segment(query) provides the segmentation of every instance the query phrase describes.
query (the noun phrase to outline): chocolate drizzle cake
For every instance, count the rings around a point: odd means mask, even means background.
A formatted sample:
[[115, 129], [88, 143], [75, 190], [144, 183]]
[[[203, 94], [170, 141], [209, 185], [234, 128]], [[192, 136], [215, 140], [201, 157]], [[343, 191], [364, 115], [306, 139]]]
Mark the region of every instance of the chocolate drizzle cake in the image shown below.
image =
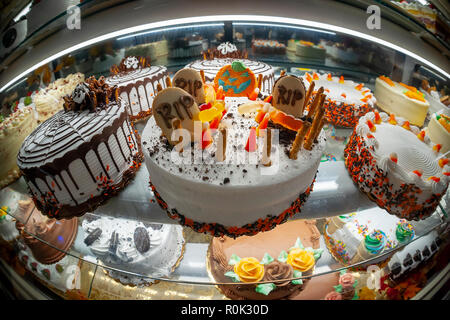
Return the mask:
[[120, 96], [128, 105], [127, 109], [131, 120], [137, 120], [144, 119], [151, 115], [151, 108], [153, 99], [157, 92], [157, 87], [159, 83], [164, 88], [166, 88], [167, 69], [162, 66], [151, 66], [147, 58], [130, 56], [123, 59], [119, 66], [113, 65], [110, 70], [111, 75], [105, 81], [110, 85], [117, 85], [120, 91]]
[[118, 89], [107, 85], [103, 76], [98, 80], [91, 76], [85, 83], [78, 84], [70, 97], [65, 97], [64, 109], [43, 123], [24, 141], [18, 156], [18, 165], [22, 172], [38, 209], [48, 216], [58, 218], [68, 218], [81, 215], [93, 210], [123, 188], [134, 176], [143, 158], [140, 146], [140, 138], [135, 132], [128, 118], [127, 103], [118, 97]]

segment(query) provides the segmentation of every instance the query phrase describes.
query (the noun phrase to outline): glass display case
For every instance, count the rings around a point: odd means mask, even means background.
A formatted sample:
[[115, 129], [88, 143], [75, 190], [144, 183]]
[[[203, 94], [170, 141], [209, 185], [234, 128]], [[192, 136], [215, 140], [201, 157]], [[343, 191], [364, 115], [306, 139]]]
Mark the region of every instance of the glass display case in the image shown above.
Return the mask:
[[[77, 72], [87, 77], [110, 77], [112, 65], [119, 65], [129, 56], [146, 57], [151, 66], [164, 66], [169, 81], [159, 81], [164, 87], [180, 69], [197, 64], [207, 77], [208, 69], [202, 64], [215, 49], [226, 43], [248, 60], [273, 68], [272, 78], [263, 79], [260, 99], [270, 97], [275, 80], [286, 74], [307, 80], [335, 79], [336, 84], [350, 81], [356, 88], [359, 84], [378, 100], [376, 87], [381, 75], [416, 90], [429, 105], [421, 131], [443, 110], [448, 110], [449, 80], [449, 21], [445, 6], [434, 5], [439, 27], [430, 27], [391, 1], [368, 1], [281, 1], [279, 5], [263, 1], [256, 8], [244, 3], [233, 13], [226, 7], [201, 1], [188, 7], [177, 1], [168, 4], [160, 1], [60, 1], [59, 9], [49, 1], [33, 2], [28, 13], [4, 28], [2, 38], [20, 22], [27, 22], [28, 30], [22, 32], [20, 41], [8, 48], [3, 40], [0, 86], [2, 144], [7, 146], [23, 142], [34, 127], [27, 123], [28, 134], [7, 135], [6, 131], [17, 126], [7, 118], [21, 110], [31, 107], [36, 127], [45, 124], [36, 97], [53, 88], [63, 88]], [[235, 273], [224, 280], [215, 276], [214, 243], [225, 240], [186, 222], [179, 224], [149, 181], [151, 174], [143, 160], [131, 182], [105, 203], [78, 217], [58, 220], [45, 217], [32, 200], [36, 193], [25, 178], [9, 172], [0, 192], [0, 269], [12, 285], [17, 296], [26, 298], [101, 299], [243, 299], [248, 291], [231, 266], [243, 260], [235, 255], [228, 263], [227, 271]], [[238, 248], [247, 247], [249, 257], [260, 249], [261, 241], [278, 249], [284, 236], [293, 232], [289, 226], [300, 222], [310, 226], [314, 246], [315, 264], [309, 271], [291, 273], [272, 281], [256, 277], [250, 300], [271, 297], [273, 283], [288, 283], [293, 289], [280, 297], [296, 300], [309, 299], [390, 299], [394, 300], [423, 299], [449, 294], [441, 291], [450, 276], [449, 257], [449, 230], [450, 194], [447, 183], [428, 219], [404, 220], [391, 215], [359, 188], [349, 173], [346, 152], [356, 125], [346, 126], [334, 124], [327, 118], [321, 133], [324, 146], [313, 187], [300, 212], [293, 214], [283, 223], [248, 237], [229, 238], [225, 241], [239, 241]], [[367, 234], [364, 228], [387, 227], [390, 233], [402, 223], [415, 230], [408, 241], [390, 243], [381, 250], [357, 260], [343, 259], [342, 250], [355, 244], [332, 236], [328, 228], [354, 223], [361, 227], [354, 234]], [[52, 93], [53, 106], [64, 104], [63, 95], [71, 93], [76, 84], [67, 92]], [[282, 243], [287, 257], [290, 247], [304, 249], [305, 240], [295, 242], [294, 236], [292, 243]], [[142, 136], [148, 120], [133, 121], [136, 134]], [[259, 264], [266, 266], [279, 258], [264, 255]], [[448, 159], [448, 151], [435, 161]], [[0, 148], [1, 152], [10, 155], [10, 149]], [[155, 97], [159, 91], [155, 83], [153, 90]]]

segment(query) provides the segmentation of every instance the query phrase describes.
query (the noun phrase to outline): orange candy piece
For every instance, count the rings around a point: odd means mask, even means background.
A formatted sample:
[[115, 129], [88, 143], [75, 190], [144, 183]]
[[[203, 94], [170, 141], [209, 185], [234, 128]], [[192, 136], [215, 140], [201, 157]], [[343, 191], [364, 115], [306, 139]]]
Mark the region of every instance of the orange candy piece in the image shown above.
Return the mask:
[[339, 80], [339, 83], [343, 84], [344, 82], [344, 76], [341, 76]]
[[327, 80], [330, 81], [332, 81], [332, 76], [330, 72], [327, 76]]
[[355, 87], [356, 90], [361, 91], [364, 85], [361, 83]]
[[376, 111], [374, 112], [375, 118], [374, 120], [376, 124], [380, 124], [382, 120], [381, 119], [379, 112]]
[[424, 141], [425, 135], [425, 131], [422, 130], [417, 136], [421, 141]]
[[414, 170], [413, 173], [419, 176], [420, 177], [421, 177], [423, 173], [422, 172], [421, 170]]
[[269, 115], [267, 113], [262, 120], [259, 124], [259, 125], [256, 130], [257, 137], [258, 136], [260, 136], [260, 130], [263, 130], [267, 128], [269, 119]]
[[395, 86], [394, 82], [389, 78], [384, 76], [379, 76], [381, 77], [379, 78], [387, 83], [391, 86]]
[[412, 99], [418, 100], [422, 102], [426, 102], [426, 101], [421, 93], [416, 91], [415, 92], [411, 91], [408, 91], [404, 93], [406, 96]]
[[279, 124], [286, 128], [294, 131], [298, 131], [302, 126], [303, 125], [303, 121], [294, 118], [294, 117], [286, 115], [286, 114], [280, 111], [275, 111], [270, 113], [270, 118], [274, 123]]
[[432, 149], [437, 152], [441, 152], [440, 151], [442, 147], [442, 145], [441, 144], [437, 144], [435, 145], [434, 145]]
[[319, 80], [319, 78], [318, 74], [314, 72], [313, 75], [313, 80]]
[[408, 130], [411, 130], [409, 121], [405, 121], [403, 125], [401, 126], [404, 128]]
[[394, 114], [390, 114], [389, 120], [388, 122], [393, 125], [396, 125], [397, 123], [396, 118], [395, 120], [395, 116]]
[[375, 132], [376, 131], [376, 127], [375, 126], [372, 122], [373, 121], [367, 120], [367, 124], [371, 132]]
[[440, 178], [438, 177], [432, 176], [428, 178], [428, 180], [432, 180], [436, 182], [436, 183], [440, 182]]
[[311, 83], [313, 79], [312, 78], [310, 74], [309, 73], [305, 73], [305, 74], [307, 81]]
[[442, 158], [438, 160], [438, 163], [441, 168], [442, 168], [449, 163], [449, 159], [447, 158]]

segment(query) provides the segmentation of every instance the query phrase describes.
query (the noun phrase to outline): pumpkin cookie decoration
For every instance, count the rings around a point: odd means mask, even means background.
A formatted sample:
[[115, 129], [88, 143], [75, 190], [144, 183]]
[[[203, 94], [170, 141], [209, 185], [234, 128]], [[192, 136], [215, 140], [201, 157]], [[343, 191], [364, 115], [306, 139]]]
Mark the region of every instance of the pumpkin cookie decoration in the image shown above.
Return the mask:
[[253, 72], [248, 68], [240, 61], [234, 61], [231, 65], [227, 65], [221, 68], [217, 73], [214, 79], [215, 88], [216, 87], [222, 86], [225, 96], [234, 97], [246, 97], [250, 95], [257, 87], [257, 80]]

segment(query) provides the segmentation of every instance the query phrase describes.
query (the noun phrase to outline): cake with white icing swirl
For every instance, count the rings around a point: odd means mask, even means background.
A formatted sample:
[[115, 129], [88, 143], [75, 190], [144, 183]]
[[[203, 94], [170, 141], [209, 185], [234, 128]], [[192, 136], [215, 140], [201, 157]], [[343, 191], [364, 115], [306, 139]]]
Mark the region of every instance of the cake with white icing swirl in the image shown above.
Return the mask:
[[65, 97], [65, 109], [40, 125], [25, 140], [19, 152], [17, 163], [25, 178], [31, 195], [40, 211], [51, 217], [64, 218], [81, 215], [88, 211], [92, 211], [123, 188], [134, 176], [140, 165], [142, 158], [139, 138], [128, 118], [126, 102], [118, 98], [117, 88], [112, 88], [107, 85], [102, 77], [98, 80], [92, 77], [84, 83], [79, 84], [70, 97]]
[[369, 198], [390, 213], [409, 220], [423, 219], [432, 214], [435, 210], [440, 200], [447, 191], [450, 171], [449, 159], [440, 152], [442, 146], [431, 142], [425, 131], [413, 126], [405, 119], [384, 113], [371, 112], [361, 117], [344, 151], [345, 164], [353, 180], [363, 192], [367, 194]]
[[150, 278], [141, 277], [110, 269], [105, 269], [109, 275], [124, 284], [135, 285], [141, 285], [150, 284], [156, 281], [150, 277], [160, 278], [169, 276], [174, 270], [183, 256], [185, 242], [181, 226], [170, 224], [145, 224], [141, 222], [131, 220], [92, 216], [82, 222], [82, 227], [85, 237], [84, 242], [88, 247], [93, 255], [98, 258], [105, 266], [144, 275]]
[[142, 57], [129, 56], [123, 59], [119, 66], [113, 65], [110, 70], [112, 74], [106, 79], [106, 83], [112, 86], [117, 86], [120, 91], [120, 96], [127, 104], [128, 113], [131, 120], [139, 120], [148, 118], [151, 114], [151, 107], [153, 99], [157, 92], [158, 83], [162, 88], [166, 88], [167, 69], [162, 66], [151, 66], [148, 60]]

